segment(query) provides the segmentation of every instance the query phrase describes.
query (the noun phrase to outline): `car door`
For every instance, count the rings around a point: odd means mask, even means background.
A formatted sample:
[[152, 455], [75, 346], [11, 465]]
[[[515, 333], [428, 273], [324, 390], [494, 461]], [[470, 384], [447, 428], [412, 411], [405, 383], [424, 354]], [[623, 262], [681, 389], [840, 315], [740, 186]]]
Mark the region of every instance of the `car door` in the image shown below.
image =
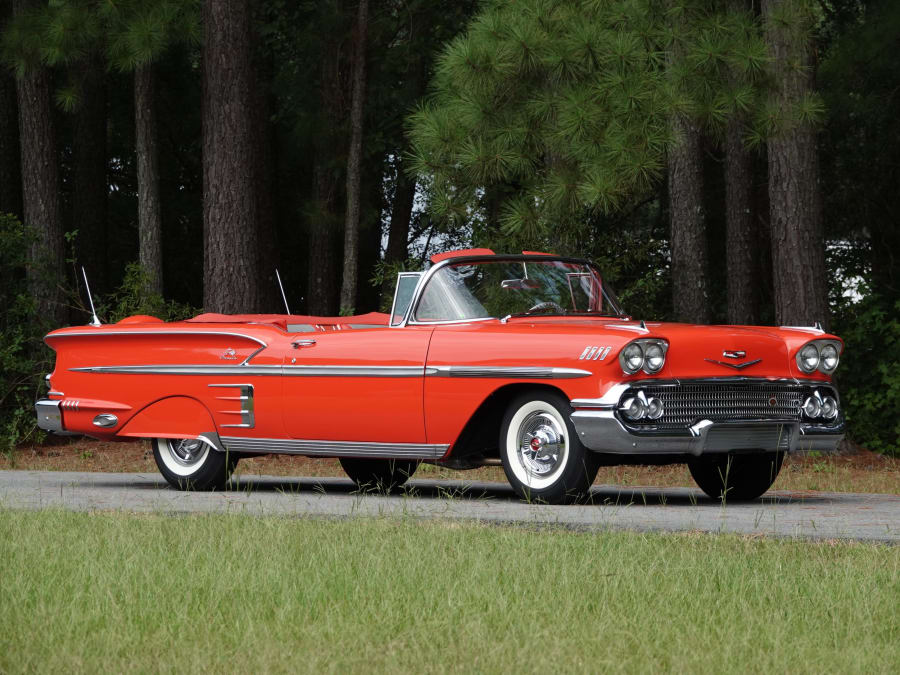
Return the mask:
[[426, 327], [370, 327], [295, 333], [290, 336], [290, 345], [285, 351], [282, 374], [284, 398], [284, 423], [290, 437], [295, 439], [382, 443], [426, 443], [423, 404], [424, 368], [432, 328]]

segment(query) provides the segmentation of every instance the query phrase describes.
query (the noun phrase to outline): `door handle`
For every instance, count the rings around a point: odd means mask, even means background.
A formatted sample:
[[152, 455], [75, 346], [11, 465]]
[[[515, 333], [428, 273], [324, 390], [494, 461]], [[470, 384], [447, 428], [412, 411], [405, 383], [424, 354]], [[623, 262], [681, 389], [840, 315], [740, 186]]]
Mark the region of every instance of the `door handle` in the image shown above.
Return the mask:
[[316, 343], [316, 339], [300, 339], [300, 340], [291, 341], [291, 345], [294, 349], [298, 349], [304, 347], [314, 346]]

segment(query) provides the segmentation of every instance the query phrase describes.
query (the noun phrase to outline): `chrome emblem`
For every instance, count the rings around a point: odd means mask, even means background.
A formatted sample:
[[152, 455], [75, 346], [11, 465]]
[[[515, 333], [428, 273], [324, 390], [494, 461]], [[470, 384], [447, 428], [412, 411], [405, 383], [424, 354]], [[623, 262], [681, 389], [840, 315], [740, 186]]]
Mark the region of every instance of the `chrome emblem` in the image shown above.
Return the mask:
[[762, 360], [761, 358], [741, 363], [730, 363], [707, 358], [706, 357], [705, 361], [716, 364], [735, 369], [740, 370], [761, 362]]
[[228, 348], [220, 357], [220, 359], [227, 360], [236, 360], [237, 358], [235, 350], [232, 348]]
[[723, 353], [723, 357], [731, 359], [738, 359], [746, 357], [746, 351], [740, 350], [724, 350]]
[[612, 348], [608, 346], [587, 346], [581, 354], [578, 360], [604, 360]]
[[769, 399], [768, 403], [770, 407], [776, 407], [777, 405], [777, 398], [773, 396]]

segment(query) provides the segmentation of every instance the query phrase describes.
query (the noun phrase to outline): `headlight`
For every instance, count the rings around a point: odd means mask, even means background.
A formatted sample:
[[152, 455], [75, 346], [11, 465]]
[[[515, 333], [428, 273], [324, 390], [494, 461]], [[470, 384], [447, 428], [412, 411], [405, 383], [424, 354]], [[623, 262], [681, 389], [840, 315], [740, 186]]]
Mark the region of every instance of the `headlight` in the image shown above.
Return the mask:
[[819, 365], [820, 357], [819, 350], [815, 342], [811, 342], [806, 345], [798, 352], [797, 359], [798, 366], [804, 373], [811, 373], [817, 369]]
[[803, 373], [810, 374], [817, 370], [827, 375], [832, 374], [837, 368], [839, 361], [841, 346], [839, 341], [831, 339], [821, 339], [811, 341], [802, 346], [796, 355], [797, 366]]
[[646, 373], [651, 375], [658, 372], [664, 367], [668, 344], [666, 340], [659, 338], [640, 338], [628, 343], [619, 354], [620, 365], [626, 375], [632, 375], [641, 370]]
[[838, 413], [838, 407], [837, 402], [832, 396], [826, 396], [822, 402], [821, 413], [822, 417], [830, 420], [836, 418]]
[[662, 347], [659, 343], [651, 343], [647, 345], [644, 355], [645, 362], [644, 367], [646, 373], [655, 373], [662, 369], [665, 358], [665, 353]]
[[819, 366], [822, 371], [826, 373], [832, 373], [836, 368], [839, 361], [839, 355], [837, 347], [834, 343], [827, 343], [822, 347], [820, 355], [821, 361]]
[[624, 371], [628, 374], [633, 374], [640, 370], [644, 361], [644, 353], [640, 344], [636, 342], [632, 342], [623, 349], [620, 360]]

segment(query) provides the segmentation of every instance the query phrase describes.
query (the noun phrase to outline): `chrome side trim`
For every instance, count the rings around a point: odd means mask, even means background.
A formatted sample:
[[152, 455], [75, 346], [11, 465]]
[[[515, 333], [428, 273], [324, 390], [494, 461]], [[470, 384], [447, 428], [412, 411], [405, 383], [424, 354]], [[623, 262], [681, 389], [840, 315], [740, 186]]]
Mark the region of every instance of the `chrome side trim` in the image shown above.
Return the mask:
[[384, 443], [343, 441], [227, 437], [220, 438], [227, 451], [272, 454], [289, 454], [331, 457], [374, 457], [416, 459], [439, 459], [445, 455], [449, 444]]
[[194, 365], [138, 365], [96, 366], [69, 368], [74, 372], [81, 372], [111, 374], [154, 374], [177, 375], [281, 375], [281, 365], [258, 366], [242, 365], [209, 365], [198, 364]]
[[428, 365], [425, 369], [425, 374], [429, 376], [461, 378], [490, 378], [513, 379], [567, 379], [592, 376], [592, 372], [581, 369], [521, 366], [511, 367], [436, 365]]
[[293, 377], [386, 377], [391, 378], [422, 377], [424, 373], [424, 366], [354, 366], [332, 365], [285, 365], [283, 375]]
[[354, 366], [332, 365], [236, 365], [232, 366], [200, 364], [196, 365], [144, 365], [98, 366], [71, 368], [70, 371], [79, 372], [114, 374], [124, 374], [204, 375], [266, 376], [311, 377], [422, 377], [424, 373], [424, 366]]
[[68, 337], [85, 336], [130, 335], [209, 335], [238, 337], [251, 340], [262, 346], [264, 348], [268, 346], [266, 342], [259, 338], [247, 334], [234, 332], [186, 330], [181, 331], [171, 330], [145, 331], [104, 330], [102, 331], [83, 331], [53, 334], [49, 334], [43, 339]]

